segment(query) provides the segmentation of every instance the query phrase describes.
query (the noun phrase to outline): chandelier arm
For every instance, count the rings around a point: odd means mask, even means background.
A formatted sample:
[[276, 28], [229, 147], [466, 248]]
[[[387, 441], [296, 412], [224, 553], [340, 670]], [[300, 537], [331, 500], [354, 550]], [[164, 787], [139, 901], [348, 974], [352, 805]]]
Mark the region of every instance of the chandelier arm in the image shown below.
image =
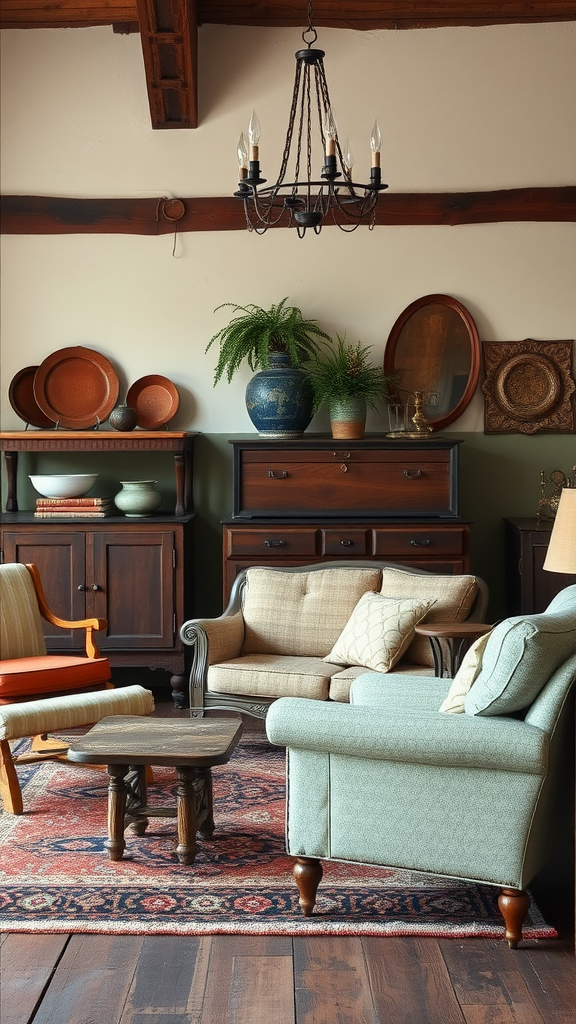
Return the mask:
[[302, 62], [297, 61], [296, 66], [294, 86], [288, 126], [281, 166], [276, 185], [282, 185], [286, 172], [291, 150], [295, 120], [297, 109], [301, 78]]
[[305, 111], [306, 84], [309, 77], [309, 66], [303, 62], [299, 62], [302, 67], [303, 63], [304, 78], [301, 84], [301, 90], [299, 98], [299, 114], [295, 174], [295, 179], [293, 189], [293, 196], [297, 196], [300, 174], [300, 167], [302, 148], [302, 139]]

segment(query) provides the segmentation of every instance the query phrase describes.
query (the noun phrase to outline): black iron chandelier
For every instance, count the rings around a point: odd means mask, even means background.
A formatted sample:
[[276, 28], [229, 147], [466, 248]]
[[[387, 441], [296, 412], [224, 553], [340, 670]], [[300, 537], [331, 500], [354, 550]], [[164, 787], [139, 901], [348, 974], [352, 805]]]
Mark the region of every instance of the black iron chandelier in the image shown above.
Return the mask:
[[[301, 35], [307, 48], [296, 51], [296, 69], [290, 116], [280, 171], [275, 184], [264, 187], [267, 180], [261, 176], [259, 156], [260, 126], [255, 113], [251, 117], [248, 132], [249, 149], [242, 132], [238, 143], [239, 183], [235, 196], [243, 201], [248, 229], [261, 234], [287, 217], [288, 226], [295, 226], [299, 237], [303, 237], [309, 227], [319, 234], [324, 220], [329, 214], [342, 230], [353, 231], [363, 222], [373, 229], [379, 192], [389, 187], [382, 183], [380, 164], [381, 134], [376, 120], [369, 140], [372, 154], [369, 184], [359, 184], [353, 181], [351, 175], [354, 158], [351, 145], [347, 141], [342, 152], [330, 101], [323, 62], [325, 51], [313, 48], [318, 35], [312, 25], [312, 2], [308, 1], [308, 25]], [[314, 180], [312, 168], [314, 149], [313, 140], [316, 118], [324, 159], [319, 180]], [[292, 181], [286, 181], [289, 165], [294, 168]]]

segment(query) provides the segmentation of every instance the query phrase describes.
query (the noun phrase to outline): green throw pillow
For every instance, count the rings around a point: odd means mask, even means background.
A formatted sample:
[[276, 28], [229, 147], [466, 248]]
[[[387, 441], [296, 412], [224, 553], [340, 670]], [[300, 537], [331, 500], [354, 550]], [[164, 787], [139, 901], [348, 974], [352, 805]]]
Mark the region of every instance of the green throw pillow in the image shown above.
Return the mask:
[[471, 715], [492, 715], [509, 714], [529, 707], [553, 673], [571, 654], [576, 653], [576, 605], [572, 611], [564, 608], [560, 612], [510, 618], [500, 623], [492, 630], [483, 655], [481, 671], [465, 698], [465, 713]]

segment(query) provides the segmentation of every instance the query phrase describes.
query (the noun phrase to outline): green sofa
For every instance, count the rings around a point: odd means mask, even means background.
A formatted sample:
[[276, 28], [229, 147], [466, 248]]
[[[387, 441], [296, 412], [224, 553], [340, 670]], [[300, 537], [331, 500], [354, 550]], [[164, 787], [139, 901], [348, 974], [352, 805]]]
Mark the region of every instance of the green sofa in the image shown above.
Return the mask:
[[510, 947], [517, 947], [528, 907], [525, 888], [554, 851], [561, 814], [570, 813], [567, 782], [573, 774], [573, 684], [576, 677], [576, 585], [559, 592], [544, 614], [506, 619], [492, 630], [460, 713], [439, 712], [449, 691], [470, 668], [465, 660], [455, 680], [394, 674], [366, 673], [353, 681], [348, 705], [282, 697], [269, 710], [266, 726], [270, 742], [287, 748], [287, 851], [297, 859], [294, 871], [304, 914], [312, 914], [324, 859], [398, 867], [496, 885], [503, 890], [499, 900]]

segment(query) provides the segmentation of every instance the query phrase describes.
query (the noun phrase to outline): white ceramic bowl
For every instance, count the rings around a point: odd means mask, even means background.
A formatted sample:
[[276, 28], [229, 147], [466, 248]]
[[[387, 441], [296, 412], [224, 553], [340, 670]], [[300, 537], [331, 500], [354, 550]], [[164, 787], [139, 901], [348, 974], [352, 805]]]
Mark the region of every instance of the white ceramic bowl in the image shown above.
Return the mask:
[[87, 494], [96, 481], [98, 474], [69, 474], [67, 475], [30, 475], [30, 479], [35, 489], [42, 495], [49, 498], [64, 498], [81, 497]]

